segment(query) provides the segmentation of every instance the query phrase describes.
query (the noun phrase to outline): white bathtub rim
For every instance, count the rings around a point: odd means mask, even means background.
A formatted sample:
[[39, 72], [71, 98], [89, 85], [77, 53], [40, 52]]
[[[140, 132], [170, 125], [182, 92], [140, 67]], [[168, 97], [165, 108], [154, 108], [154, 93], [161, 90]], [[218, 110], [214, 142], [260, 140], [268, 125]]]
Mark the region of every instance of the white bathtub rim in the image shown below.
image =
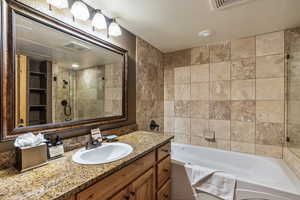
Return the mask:
[[279, 159], [271, 157], [257, 155], [244, 153], [239, 152], [231, 151], [220, 149], [213, 148], [209, 147], [199, 146], [188, 144], [184, 144], [172, 142], [171, 144], [177, 146], [183, 146], [190, 147], [204, 149], [211, 151], [222, 152], [229, 153], [237, 155], [240, 155], [248, 157], [257, 158], [263, 158], [273, 161], [282, 161], [282, 159]]
[[[263, 184], [263, 183], [250, 180], [242, 177], [236, 176], [238, 182], [252, 185], [256, 185], [262, 187], [270, 189], [273, 189], [281, 192], [295, 195], [300, 196], [300, 182], [298, 178], [296, 176], [287, 166], [284, 162], [283, 160], [274, 158], [255, 155], [248, 154], [237, 152], [232, 152], [224, 150], [205, 147], [187, 144], [173, 143], [172, 141], [172, 145], [180, 146], [185, 147], [190, 147], [204, 149], [211, 151], [228, 153], [238, 155], [255, 158], [261, 158], [269, 160], [274, 162], [274, 161], [278, 163], [279, 164], [283, 164], [286, 168], [284, 169], [288, 176], [290, 181], [292, 182], [295, 187], [296, 188], [289, 188], [291, 189], [283, 188], [280, 186]], [[172, 163], [183, 166], [186, 162], [177, 158], [175, 158], [172, 154], [172, 160], [171, 158]], [[189, 162], [188, 162], [190, 164], [194, 164]], [[216, 170], [220, 170], [218, 169], [216, 168]]]

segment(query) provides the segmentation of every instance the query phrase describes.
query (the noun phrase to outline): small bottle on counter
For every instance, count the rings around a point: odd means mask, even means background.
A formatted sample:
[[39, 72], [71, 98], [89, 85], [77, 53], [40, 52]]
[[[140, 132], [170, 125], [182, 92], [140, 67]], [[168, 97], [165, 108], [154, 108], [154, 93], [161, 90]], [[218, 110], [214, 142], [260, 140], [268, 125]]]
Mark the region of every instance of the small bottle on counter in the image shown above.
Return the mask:
[[55, 159], [63, 156], [64, 152], [63, 142], [61, 138], [58, 135], [53, 143], [49, 138], [47, 142], [48, 152], [48, 159]]

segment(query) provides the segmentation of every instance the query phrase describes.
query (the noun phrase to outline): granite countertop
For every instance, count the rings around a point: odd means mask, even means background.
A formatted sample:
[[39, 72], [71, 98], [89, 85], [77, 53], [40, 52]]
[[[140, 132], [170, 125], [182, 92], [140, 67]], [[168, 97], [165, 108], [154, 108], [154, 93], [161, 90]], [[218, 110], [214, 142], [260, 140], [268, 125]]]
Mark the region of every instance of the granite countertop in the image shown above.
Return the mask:
[[72, 161], [72, 156], [77, 150], [66, 153], [64, 157], [51, 161], [46, 165], [36, 169], [22, 173], [19, 173], [16, 169], [12, 168], [4, 170], [0, 170], [0, 200], [58, 200], [65, 199], [79, 192], [127, 165], [170, 140], [172, 137], [150, 132], [138, 131], [119, 137], [119, 142], [123, 142], [131, 145], [134, 149], [130, 155], [118, 161], [112, 163], [97, 165], [83, 165], [77, 164]]

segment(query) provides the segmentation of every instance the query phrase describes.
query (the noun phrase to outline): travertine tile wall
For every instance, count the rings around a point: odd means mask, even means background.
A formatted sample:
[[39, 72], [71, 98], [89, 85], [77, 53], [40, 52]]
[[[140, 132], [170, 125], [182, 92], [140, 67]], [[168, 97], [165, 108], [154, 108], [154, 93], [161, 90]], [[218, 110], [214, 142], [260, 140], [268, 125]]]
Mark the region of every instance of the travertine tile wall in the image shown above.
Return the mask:
[[164, 104], [163, 97], [164, 93], [163, 86], [164, 82], [163, 79], [163, 54], [159, 50], [155, 48], [145, 41], [137, 37], [136, 47], [137, 49], [137, 54], [136, 58], [137, 62], [136, 69], [136, 103], [137, 101], [136, 110], [136, 119], [138, 126], [138, 130], [149, 130], [149, 125], [151, 120], [155, 120], [160, 126], [160, 132], [163, 132], [163, 108]]
[[[166, 54], [164, 60], [164, 123], [165, 133], [175, 135], [175, 141], [241, 152], [282, 158], [284, 135], [284, 90], [284, 31], [257, 36], [184, 50]], [[215, 132], [216, 142], [209, 142], [204, 139], [204, 133], [209, 130]]]

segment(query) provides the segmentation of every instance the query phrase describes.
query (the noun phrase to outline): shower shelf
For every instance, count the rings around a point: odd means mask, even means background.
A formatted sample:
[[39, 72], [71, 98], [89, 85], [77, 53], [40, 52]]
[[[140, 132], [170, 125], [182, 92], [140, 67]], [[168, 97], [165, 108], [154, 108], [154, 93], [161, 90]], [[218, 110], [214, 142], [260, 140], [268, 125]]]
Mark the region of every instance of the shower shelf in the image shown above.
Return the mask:
[[46, 91], [48, 89], [42, 88], [30, 88], [31, 91]]
[[45, 76], [48, 74], [43, 72], [30, 71], [30, 74], [33, 75], [41, 76]]
[[29, 58], [29, 68], [28, 72], [29, 78], [29, 100], [28, 111], [29, 109], [28, 117], [29, 125], [35, 125], [49, 123], [52, 121], [51, 118], [51, 87], [52, 89], [51, 82], [52, 78], [51, 77], [52, 71], [51, 69], [53, 64], [49, 61], [44, 60], [44, 61], [33, 59], [35, 58]]
[[31, 108], [42, 107], [46, 107], [48, 105], [30, 105]]

